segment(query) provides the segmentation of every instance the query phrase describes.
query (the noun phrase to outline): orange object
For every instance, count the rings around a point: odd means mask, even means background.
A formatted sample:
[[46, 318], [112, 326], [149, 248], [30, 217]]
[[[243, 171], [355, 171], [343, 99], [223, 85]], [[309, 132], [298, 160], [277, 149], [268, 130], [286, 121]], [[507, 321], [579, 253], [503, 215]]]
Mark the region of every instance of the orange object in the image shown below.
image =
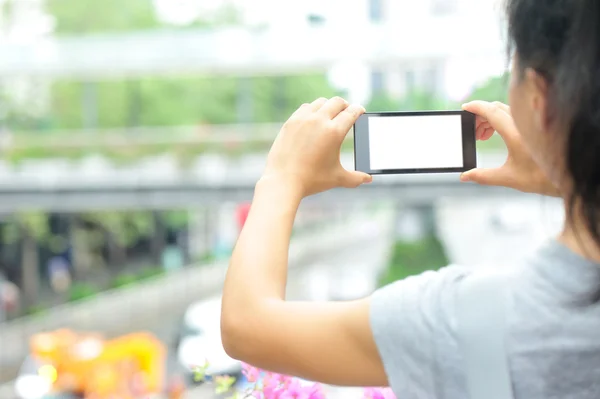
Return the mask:
[[53, 332], [34, 335], [30, 342], [32, 356], [43, 365], [40, 369], [40, 374], [55, 376], [53, 383], [55, 392], [69, 392], [100, 399], [116, 398], [130, 399], [161, 393], [165, 374], [166, 349], [160, 341], [150, 334], [144, 333], [134, 333], [111, 340], [105, 340], [102, 336], [95, 334], [77, 334], [68, 330], [59, 330]]

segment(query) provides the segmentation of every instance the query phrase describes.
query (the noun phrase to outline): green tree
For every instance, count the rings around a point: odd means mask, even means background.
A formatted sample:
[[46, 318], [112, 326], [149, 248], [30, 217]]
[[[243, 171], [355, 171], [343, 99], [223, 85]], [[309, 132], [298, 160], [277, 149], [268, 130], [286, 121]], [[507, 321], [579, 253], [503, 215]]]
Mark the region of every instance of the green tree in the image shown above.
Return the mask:
[[397, 99], [386, 93], [381, 93], [374, 96], [372, 98], [366, 106], [367, 111], [372, 112], [406, 111], [442, 110], [447, 108], [447, 104], [445, 100], [425, 91], [413, 91], [408, 93], [401, 99]]
[[368, 112], [386, 112], [399, 111], [401, 107], [400, 101], [394, 98], [386, 93], [378, 93], [372, 97], [365, 107]]
[[400, 110], [405, 111], [419, 111], [438, 110], [442, 110], [446, 108], [446, 103], [445, 99], [439, 97], [432, 93], [424, 91], [411, 91], [400, 102]]
[[505, 74], [505, 75], [494, 77], [488, 80], [481, 85], [475, 88], [466, 101], [478, 100], [489, 101], [499, 101], [504, 103], [508, 103], [508, 82], [510, 79], [510, 74]]
[[56, 34], [77, 34], [108, 33], [151, 29], [160, 26], [151, 0], [99, 0], [47, 0], [47, 11], [56, 19]]

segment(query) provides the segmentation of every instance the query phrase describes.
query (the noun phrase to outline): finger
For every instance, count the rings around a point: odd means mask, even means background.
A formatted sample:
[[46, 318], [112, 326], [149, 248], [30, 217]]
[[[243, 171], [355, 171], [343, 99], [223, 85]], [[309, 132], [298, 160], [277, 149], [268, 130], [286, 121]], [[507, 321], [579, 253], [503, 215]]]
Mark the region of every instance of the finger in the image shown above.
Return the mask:
[[480, 125], [485, 123], [489, 123], [486, 119], [478, 115], [476, 115], [476, 128], [480, 126]]
[[292, 114], [290, 118], [294, 118], [305, 114], [311, 111], [311, 104], [307, 103], [304, 103]]
[[484, 122], [486, 123], [483, 123], [476, 128], [476, 138], [477, 140], [481, 140], [481, 138], [484, 133], [487, 129], [491, 128], [491, 126], [488, 122]]
[[512, 115], [511, 112], [510, 107], [506, 104], [496, 101], [492, 103], [492, 104], [496, 106], [505, 112], [510, 115]]
[[495, 133], [495, 129], [491, 127], [488, 127], [483, 133], [480, 139], [481, 141], [485, 141], [490, 139], [493, 135]]
[[366, 112], [365, 107], [359, 105], [354, 104], [349, 106], [344, 110], [337, 115], [333, 120], [336, 127], [336, 131], [340, 132], [342, 135], [346, 136], [351, 129], [354, 124], [359, 117]]
[[318, 111], [328, 100], [326, 98], [322, 97], [317, 99], [310, 104], [310, 109], [314, 112]]
[[500, 135], [508, 146], [512, 143], [518, 135], [514, 122], [511, 116], [498, 106], [497, 106], [492, 103], [481, 101], [476, 101], [462, 105], [463, 109], [485, 118], [490, 124]]
[[363, 172], [353, 171], [349, 171], [340, 166], [340, 170], [339, 179], [338, 185], [342, 187], [349, 188], [355, 188], [363, 184], [372, 182], [372, 176]]
[[334, 119], [337, 115], [348, 107], [348, 102], [340, 97], [334, 97], [324, 103], [318, 112], [326, 116], [330, 119]]
[[509, 186], [510, 180], [504, 167], [498, 168], [479, 168], [473, 169], [464, 173], [460, 177], [461, 182], [473, 182], [477, 183], [481, 185], [494, 186]]

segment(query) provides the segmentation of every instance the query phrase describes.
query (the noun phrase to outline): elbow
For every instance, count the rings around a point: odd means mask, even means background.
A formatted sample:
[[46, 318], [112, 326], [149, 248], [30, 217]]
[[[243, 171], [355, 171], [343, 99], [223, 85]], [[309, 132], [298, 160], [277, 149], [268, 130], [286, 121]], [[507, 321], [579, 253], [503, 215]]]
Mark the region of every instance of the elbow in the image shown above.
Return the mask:
[[237, 360], [244, 361], [243, 348], [242, 344], [245, 340], [243, 330], [240, 326], [242, 323], [236, 316], [223, 313], [221, 319], [221, 339], [223, 347], [227, 355], [232, 358]]
[[250, 355], [249, 350], [252, 346], [254, 341], [252, 328], [255, 323], [246, 316], [252, 314], [256, 316], [256, 312], [253, 312], [245, 306], [229, 306], [233, 304], [225, 302], [222, 309], [221, 318], [221, 339], [223, 347], [227, 355], [232, 358], [241, 361], [246, 362], [250, 361]]
[[221, 322], [221, 339], [223, 347], [227, 355], [232, 358], [247, 363], [252, 363], [257, 360], [264, 348], [264, 328], [268, 323], [268, 317], [264, 311], [259, 311], [260, 307], [255, 306], [251, 307], [247, 306], [231, 307], [226, 304], [222, 307]]

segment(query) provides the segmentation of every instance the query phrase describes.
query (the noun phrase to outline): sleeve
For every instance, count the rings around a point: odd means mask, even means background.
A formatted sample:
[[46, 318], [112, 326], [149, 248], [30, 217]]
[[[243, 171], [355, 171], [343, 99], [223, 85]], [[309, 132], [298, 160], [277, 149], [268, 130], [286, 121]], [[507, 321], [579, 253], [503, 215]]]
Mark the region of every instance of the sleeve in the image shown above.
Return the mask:
[[380, 289], [373, 294], [371, 301], [370, 321], [376, 344], [387, 374], [390, 385], [398, 398], [431, 398], [464, 397], [464, 376], [461, 364], [463, 360], [458, 348], [456, 333], [455, 300], [458, 287], [462, 279], [470, 273], [472, 269], [460, 266], [452, 265], [436, 271], [432, 271], [398, 281]]

